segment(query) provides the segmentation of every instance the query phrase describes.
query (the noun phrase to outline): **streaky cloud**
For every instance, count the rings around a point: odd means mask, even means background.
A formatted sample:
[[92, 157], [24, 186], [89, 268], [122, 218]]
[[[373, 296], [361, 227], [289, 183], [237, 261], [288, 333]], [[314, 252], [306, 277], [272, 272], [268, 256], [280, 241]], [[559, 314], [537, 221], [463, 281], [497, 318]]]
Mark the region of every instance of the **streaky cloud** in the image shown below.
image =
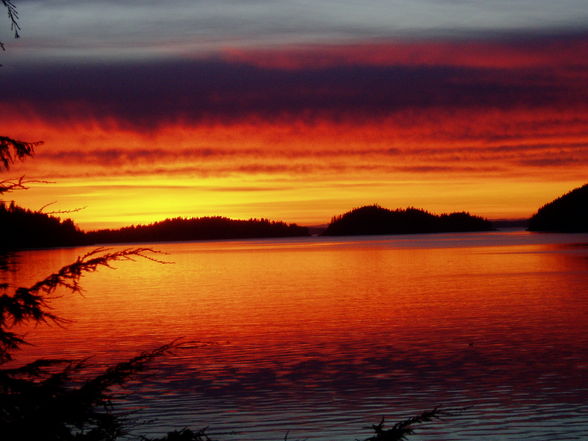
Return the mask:
[[366, 121], [389, 116], [407, 110], [427, 111], [432, 109], [461, 110], [495, 109], [505, 111], [515, 108], [588, 108], [588, 69], [570, 59], [567, 65], [558, 64], [519, 68], [481, 67], [440, 65], [375, 65], [363, 64], [289, 70], [267, 68], [215, 60], [186, 60], [155, 63], [141, 63], [79, 66], [74, 69], [68, 66], [31, 66], [15, 71], [10, 69], [4, 77], [11, 88], [3, 91], [2, 110], [22, 113], [64, 126], [83, 120], [97, 120], [135, 130], [150, 131], [169, 123], [197, 124], [207, 122], [229, 123], [253, 117], [268, 121], [287, 121], [294, 117], [305, 117], [311, 121], [318, 119]]

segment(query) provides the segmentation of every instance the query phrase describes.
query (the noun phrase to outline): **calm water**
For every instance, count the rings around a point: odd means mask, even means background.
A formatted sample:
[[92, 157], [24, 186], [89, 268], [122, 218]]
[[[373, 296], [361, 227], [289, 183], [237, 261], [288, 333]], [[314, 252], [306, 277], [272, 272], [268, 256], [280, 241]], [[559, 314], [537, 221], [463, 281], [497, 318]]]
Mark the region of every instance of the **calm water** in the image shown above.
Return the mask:
[[[483, 233], [326, 239], [320, 238], [155, 244], [173, 264], [163, 265], [141, 260], [116, 264], [117, 270], [104, 269], [84, 277], [85, 296], [66, 294], [54, 302], [58, 314], [75, 320], [64, 328], [42, 326], [29, 330], [28, 339], [37, 345], [21, 353], [19, 362], [42, 356], [92, 357], [98, 365], [123, 360], [138, 352], [183, 336], [187, 347], [157, 363], [155, 375], [133, 386], [126, 405], [141, 408], [138, 416], [155, 419], [152, 435], [172, 428], [209, 426], [209, 434], [220, 440], [282, 440], [288, 430], [290, 439], [329, 440], [365, 439], [371, 432], [365, 428], [385, 415], [390, 422], [439, 406], [456, 411], [441, 422], [422, 426], [414, 440], [580, 440], [588, 436], [588, 235], [533, 234], [524, 232]], [[16, 257], [22, 271], [2, 274], [12, 284], [28, 284], [68, 263], [87, 249], [74, 249], [24, 252]]]

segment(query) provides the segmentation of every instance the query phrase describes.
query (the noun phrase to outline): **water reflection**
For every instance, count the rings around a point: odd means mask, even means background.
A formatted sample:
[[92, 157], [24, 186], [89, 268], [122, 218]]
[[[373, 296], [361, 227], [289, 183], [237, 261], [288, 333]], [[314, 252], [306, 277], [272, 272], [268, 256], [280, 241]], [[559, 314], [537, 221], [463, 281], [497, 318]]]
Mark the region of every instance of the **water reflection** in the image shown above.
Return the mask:
[[3, 279], [2, 275], [15, 270], [16, 262], [16, 255], [14, 252], [6, 251], [0, 249], [0, 283]]
[[[221, 439], [282, 439], [289, 428], [297, 439], [343, 439], [366, 438], [360, 429], [384, 414], [396, 419], [437, 405], [468, 408], [459, 417], [425, 430], [424, 439], [496, 439], [497, 429], [501, 439], [577, 439], [588, 431], [586, 372], [588, 368], [588, 249], [586, 236], [538, 235], [521, 232], [495, 233], [356, 238], [158, 244], [176, 264], [159, 266], [150, 262], [119, 263], [117, 271], [101, 271], [84, 278], [85, 297], [67, 295], [58, 301], [57, 312], [76, 321], [66, 328], [31, 329], [28, 338], [38, 346], [22, 354], [22, 360], [44, 356], [94, 356], [98, 364], [121, 360], [136, 352], [183, 336], [190, 344], [176, 356], [162, 361], [156, 376], [150, 378], [129, 397], [129, 405], [136, 406], [151, 401], [145, 417], [157, 417], [161, 430], [185, 425], [212, 426], [211, 433], [240, 431], [239, 436], [225, 435]], [[22, 252], [22, 271], [10, 276], [13, 283], [30, 280], [66, 264], [85, 249]], [[155, 399], [163, 391], [167, 399]]]

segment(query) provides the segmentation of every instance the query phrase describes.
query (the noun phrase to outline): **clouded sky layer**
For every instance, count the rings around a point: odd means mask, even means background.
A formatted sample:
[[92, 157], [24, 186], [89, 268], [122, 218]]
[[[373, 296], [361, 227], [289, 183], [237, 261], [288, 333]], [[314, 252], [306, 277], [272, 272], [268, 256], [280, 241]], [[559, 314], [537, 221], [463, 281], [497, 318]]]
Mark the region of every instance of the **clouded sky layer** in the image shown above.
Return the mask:
[[356, 205], [377, 202], [391, 208], [413, 205], [434, 211], [467, 210], [490, 217], [525, 217], [551, 198], [585, 182], [588, 157], [588, 10], [582, 1], [408, 1], [237, 1], [18, 1], [23, 38], [11, 39], [8, 19], [1, 22], [0, 40], [8, 46], [1, 59], [0, 133], [10, 136], [44, 141], [35, 158], [14, 171], [55, 182], [18, 195], [22, 203], [36, 209], [50, 198], [65, 208], [89, 206], [74, 217], [85, 225], [150, 221], [170, 216], [219, 214], [235, 217], [261, 216], [317, 224]]
[[588, 21], [588, 13], [584, 0], [563, 0], [556, 2], [544, 0], [487, 0], [389, 0], [355, 1], [327, 0], [313, 1], [291, 0], [221, 0], [127, 1], [63, 0], [21, 1], [16, 2], [21, 12], [27, 43], [21, 54], [37, 52], [42, 56], [61, 57], [149, 57], [214, 52], [227, 47], [251, 47], [307, 44], [342, 43], [379, 39], [426, 38], [482, 38], [516, 35], [583, 31]]

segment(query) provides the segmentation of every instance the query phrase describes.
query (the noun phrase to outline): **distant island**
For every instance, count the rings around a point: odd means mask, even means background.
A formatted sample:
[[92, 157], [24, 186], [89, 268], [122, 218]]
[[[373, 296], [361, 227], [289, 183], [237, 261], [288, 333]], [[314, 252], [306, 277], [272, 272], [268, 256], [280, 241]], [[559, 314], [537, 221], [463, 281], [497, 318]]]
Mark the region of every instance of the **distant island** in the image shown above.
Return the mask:
[[588, 232], [588, 183], [567, 193], [540, 208], [529, 220], [528, 227], [528, 231], [547, 232], [567, 232], [571, 233], [582, 232]]
[[91, 244], [110, 243], [203, 240], [262, 238], [310, 236], [308, 228], [292, 224], [264, 219], [235, 220], [224, 217], [183, 218], [179, 217], [145, 225], [130, 226], [117, 229], [104, 229], [85, 233], [86, 242]]
[[328, 236], [357, 235], [402, 234], [457, 232], [490, 231], [495, 229], [492, 223], [486, 219], [463, 212], [458, 212], [447, 214], [435, 215], [423, 210], [414, 208], [391, 210], [375, 205], [370, 205], [354, 209], [342, 215], [334, 217], [322, 235]]

